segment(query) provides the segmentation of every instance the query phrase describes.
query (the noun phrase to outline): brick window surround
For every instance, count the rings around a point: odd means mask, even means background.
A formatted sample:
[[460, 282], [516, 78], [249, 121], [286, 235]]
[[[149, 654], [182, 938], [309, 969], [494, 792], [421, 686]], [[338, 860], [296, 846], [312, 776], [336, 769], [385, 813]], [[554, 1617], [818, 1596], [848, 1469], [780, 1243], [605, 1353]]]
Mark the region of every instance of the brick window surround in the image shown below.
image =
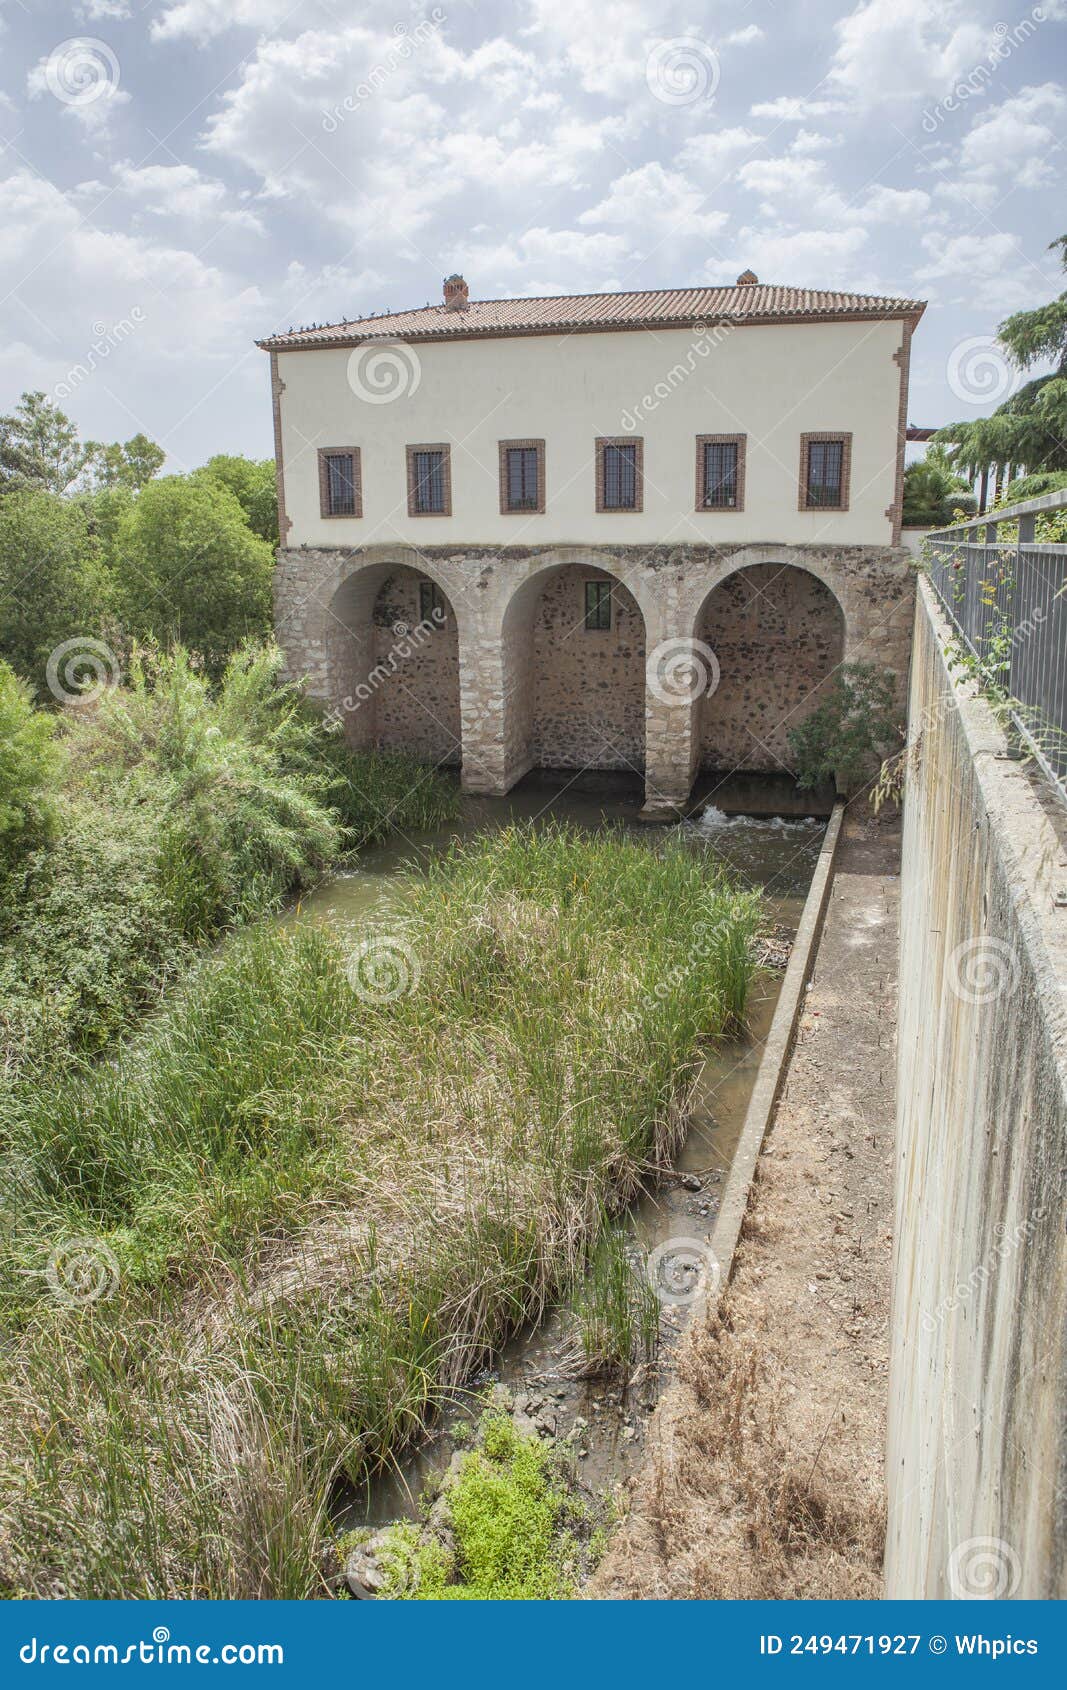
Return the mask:
[[[597, 437], [596, 442], [596, 513], [601, 514], [627, 514], [638, 513], [643, 510], [643, 438], [631, 436], [617, 437]], [[632, 447], [635, 470], [635, 498], [633, 505], [610, 505], [605, 502], [605, 468], [606, 450], [610, 447]]]
[[[406, 445], [407, 471], [407, 491], [408, 513], [409, 517], [452, 517], [452, 499], [449, 443], [421, 443]], [[443, 505], [436, 509], [419, 509], [417, 499], [417, 454], [424, 453], [441, 453], [441, 476], [443, 496]]]
[[[835, 511], [842, 512], [849, 510], [849, 503], [852, 433], [843, 431], [805, 433], [801, 435], [798, 499], [798, 509], [803, 512]], [[810, 446], [821, 443], [838, 443], [841, 447], [840, 499], [832, 504], [808, 502]]]
[[[358, 518], [362, 517], [362, 480], [360, 447], [344, 447], [319, 448], [317, 454], [320, 507], [320, 516], [324, 519], [338, 520]], [[335, 458], [348, 458], [350, 462], [350, 475], [353, 492], [353, 508], [349, 510], [336, 510], [331, 507], [329, 469], [329, 460]]]
[[[501, 514], [519, 516], [545, 513], [546, 506], [545, 459], [545, 441], [540, 438], [500, 440], [498, 444], [499, 483], [499, 505]], [[509, 452], [517, 450], [536, 451], [536, 476], [535, 503], [528, 505], [513, 505], [509, 503]]]
[[[745, 465], [747, 436], [743, 434], [708, 434], [696, 436], [696, 476], [695, 507], [696, 512], [705, 514], [736, 513], [744, 510], [745, 483]], [[730, 445], [736, 446], [735, 499], [733, 503], [704, 503], [707, 490], [705, 473], [706, 457], [705, 446]]]

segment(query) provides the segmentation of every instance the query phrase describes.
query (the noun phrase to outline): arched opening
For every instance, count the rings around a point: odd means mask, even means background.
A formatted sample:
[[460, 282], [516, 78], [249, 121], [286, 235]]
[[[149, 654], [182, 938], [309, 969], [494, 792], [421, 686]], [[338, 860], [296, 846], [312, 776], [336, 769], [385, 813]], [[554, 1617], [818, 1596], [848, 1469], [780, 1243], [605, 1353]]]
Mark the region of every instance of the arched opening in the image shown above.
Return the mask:
[[641, 609], [631, 592], [609, 572], [589, 564], [568, 563], [541, 570], [518, 589], [505, 612], [502, 639], [507, 726], [512, 766], [518, 768], [623, 770], [643, 772], [645, 759], [645, 625]]
[[347, 740], [354, 745], [406, 749], [435, 764], [460, 765], [461, 753], [458, 620], [447, 594], [429, 575], [407, 565], [376, 564], [354, 572], [340, 586], [332, 599], [328, 638], [331, 705], [341, 715]]
[[697, 618], [696, 637], [714, 651], [718, 664], [718, 684], [702, 698], [699, 719], [699, 764], [704, 770], [772, 772], [790, 768], [788, 733], [816, 708], [845, 653], [845, 623], [841, 606], [832, 591], [812, 573], [798, 566], [764, 563], [739, 569], [722, 580], [708, 595]]

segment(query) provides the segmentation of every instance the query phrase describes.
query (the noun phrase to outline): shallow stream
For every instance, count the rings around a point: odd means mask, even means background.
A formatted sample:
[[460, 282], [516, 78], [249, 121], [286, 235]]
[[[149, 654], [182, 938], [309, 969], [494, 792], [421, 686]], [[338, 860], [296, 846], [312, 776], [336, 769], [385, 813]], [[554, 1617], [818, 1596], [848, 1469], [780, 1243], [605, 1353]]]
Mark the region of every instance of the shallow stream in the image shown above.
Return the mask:
[[[499, 1382], [511, 1388], [517, 1404], [558, 1437], [574, 1433], [586, 1485], [602, 1493], [626, 1478], [639, 1464], [646, 1421], [670, 1373], [673, 1345], [684, 1324], [686, 1309], [664, 1307], [659, 1359], [622, 1385], [574, 1378], [567, 1366], [567, 1317], [558, 1310], [511, 1340], [488, 1371], [458, 1394], [429, 1437], [361, 1491], [341, 1498], [336, 1521], [345, 1528], [416, 1516], [420, 1493], [447, 1465], [458, 1443], [452, 1428], [477, 1412], [487, 1385]], [[560, 820], [593, 832], [618, 825], [653, 844], [664, 832], [638, 821], [642, 791], [615, 776], [573, 781], [531, 775], [505, 798], [464, 798], [461, 817], [442, 830], [396, 839], [362, 853], [357, 868], [331, 876], [281, 918], [285, 922], [324, 921], [355, 944], [387, 906], [403, 873], [463, 837], [523, 821]], [[781, 972], [758, 975], [745, 1036], [717, 1047], [703, 1063], [690, 1129], [669, 1177], [641, 1197], [622, 1217], [636, 1264], [672, 1239], [709, 1239], [778, 996]], [[805, 818], [730, 816], [709, 803], [697, 820], [676, 824], [689, 847], [724, 860], [745, 884], [763, 886], [770, 918], [787, 947], [795, 931], [824, 832], [824, 821]]]

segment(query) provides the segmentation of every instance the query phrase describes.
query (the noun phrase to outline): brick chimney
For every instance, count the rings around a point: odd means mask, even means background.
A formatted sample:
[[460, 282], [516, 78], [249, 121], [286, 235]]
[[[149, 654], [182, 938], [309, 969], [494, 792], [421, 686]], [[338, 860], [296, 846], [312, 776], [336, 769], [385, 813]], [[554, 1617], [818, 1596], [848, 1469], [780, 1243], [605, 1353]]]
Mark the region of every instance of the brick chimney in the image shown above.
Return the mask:
[[759, 279], [753, 271], [747, 269], [738, 276], [736, 285], [741, 286], [757, 285]]
[[465, 311], [469, 306], [468, 285], [461, 275], [455, 273], [445, 278], [443, 283], [444, 301], [444, 309], [452, 311]]

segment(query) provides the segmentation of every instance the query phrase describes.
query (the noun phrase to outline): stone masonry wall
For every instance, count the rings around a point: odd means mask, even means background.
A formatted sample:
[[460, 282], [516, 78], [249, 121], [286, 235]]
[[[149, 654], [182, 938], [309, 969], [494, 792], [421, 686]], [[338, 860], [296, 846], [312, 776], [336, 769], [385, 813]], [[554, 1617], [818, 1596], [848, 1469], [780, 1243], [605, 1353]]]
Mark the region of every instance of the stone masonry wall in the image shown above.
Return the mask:
[[[446, 680], [445, 645], [435, 649], [441, 672], [409, 671], [433, 692], [431, 707], [453, 732], [458, 707], [464, 785], [472, 791], [505, 792], [534, 762], [549, 761], [570, 767], [604, 766], [604, 741], [621, 737], [621, 760], [640, 764], [643, 739], [648, 807], [666, 811], [686, 801], [705, 743], [704, 704], [648, 684], [643, 690], [644, 730], [641, 734], [640, 623], [650, 675], [661, 652], [698, 637], [716, 605], [705, 613], [709, 593], [736, 572], [753, 566], [803, 569], [827, 590], [821, 618], [817, 588], [794, 586], [806, 632], [793, 651], [747, 638], [744, 627], [726, 640], [730, 661], [753, 667], [748, 698], [734, 697], [732, 735], [748, 703], [763, 722], [778, 709], [782, 668], [799, 661], [809, 670], [835, 651], [834, 599], [844, 617], [844, 660], [865, 660], [895, 671], [904, 705], [914, 601], [914, 577], [904, 550], [869, 546], [785, 546], [771, 543], [742, 547], [704, 545], [519, 547], [377, 545], [360, 548], [293, 548], [280, 552], [275, 580], [277, 631], [292, 677], [304, 679], [310, 695], [339, 707], [355, 681], [375, 666], [368, 649], [374, 604], [386, 579], [410, 570], [439, 584], [454, 614], [457, 683]], [[612, 575], [619, 583], [620, 625], [605, 637], [578, 633], [566, 638], [568, 578], [580, 600], [581, 571]], [[382, 720], [390, 734], [413, 733], [412, 748], [436, 757], [441, 747], [427, 737], [413, 697], [401, 703], [391, 698], [363, 720], [361, 734]], [[378, 632], [374, 634], [373, 660], [382, 658]]]
[[717, 687], [703, 698], [699, 760], [704, 768], [765, 770], [791, 764], [787, 734], [816, 707], [844, 653], [845, 619], [829, 587], [806, 571], [764, 563], [732, 574], [707, 597], [701, 616], [697, 636], [714, 651], [721, 672]]
[[544, 589], [534, 627], [534, 673], [531, 748], [532, 766], [554, 768], [644, 769], [645, 641], [642, 614], [628, 589], [617, 583], [612, 595], [611, 630], [587, 630], [584, 626], [585, 583], [592, 579], [611, 580], [603, 572], [570, 565], [553, 578]]
[[460, 765], [461, 743], [458, 632], [454, 610], [445, 602], [440, 606], [441, 616], [424, 619], [421, 614], [419, 583], [427, 578], [405, 565], [389, 575], [380, 587], [374, 608], [375, 696], [375, 732], [377, 743], [387, 747], [415, 749], [430, 762]]

